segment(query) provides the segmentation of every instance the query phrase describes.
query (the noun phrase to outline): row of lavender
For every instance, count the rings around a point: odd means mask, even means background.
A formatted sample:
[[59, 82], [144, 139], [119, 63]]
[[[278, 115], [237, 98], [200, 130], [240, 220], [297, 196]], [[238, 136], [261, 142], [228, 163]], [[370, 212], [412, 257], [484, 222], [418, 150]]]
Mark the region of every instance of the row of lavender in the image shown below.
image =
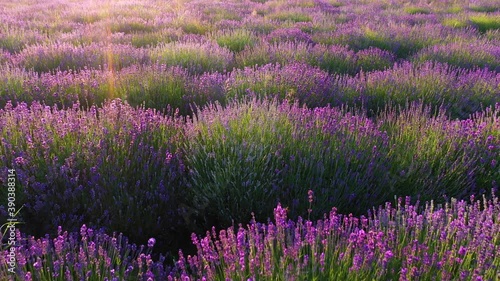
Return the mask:
[[[221, 31], [216, 39], [203, 36], [186, 35], [174, 42], [162, 43], [155, 47], [137, 48], [127, 44], [114, 44], [107, 42], [94, 42], [83, 45], [75, 45], [63, 42], [30, 45], [18, 53], [12, 54], [6, 52], [0, 53], [0, 63], [35, 71], [39, 73], [57, 70], [68, 70], [97, 69], [106, 66], [113, 69], [119, 69], [135, 64], [150, 64], [156, 62], [187, 67], [191, 72], [198, 73], [230, 70], [247, 66], [263, 65], [268, 63], [303, 62], [319, 67], [331, 73], [342, 73], [355, 74], [361, 71], [381, 70], [392, 67], [397, 58], [399, 52], [409, 53], [403, 56], [414, 62], [435, 61], [444, 62], [464, 68], [487, 68], [498, 71], [500, 67], [498, 40], [478, 39], [466, 32], [451, 35], [441, 34], [452, 39], [423, 44], [421, 37], [415, 42], [407, 41], [409, 38], [402, 38], [400, 42], [393, 42], [389, 39], [366, 38], [361, 35], [355, 36], [351, 34], [343, 35], [353, 42], [337, 42], [333, 44], [316, 44], [309, 35], [298, 28], [294, 27], [274, 31], [260, 40], [257, 35], [245, 29]], [[375, 51], [365, 51], [373, 47]]]
[[[310, 204], [299, 199], [311, 188], [318, 198], [311, 216], [317, 217], [335, 205], [343, 213], [363, 214], [372, 207], [390, 200], [396, 195], [402, 196], [411, 195], [421, 199], [442, 201], [453, 196], [460, 198], [497, 188], [500, 177], [500, 111], [499, 104], [462, 121], [452, 121], [442, 114], [433, 115], [430, 108], [413, 104], [406, 110], [386, 109], [376, 121], [367, 117], [361, 111], [334, 108], [307, 109], [284, 102], [251, 100], [246, 102], [232, 102], [226, 107], [213, 105], [199, 111], [195, 120], [185, 122], [184, 117], [169, 117], [149, 109], [135, 109], [119, 101], [108, 102], [101, 108], [92, 107], [89, 111], [81, 110], [77, 104], [71, 109], [62, 110], [34, 103], [29, 107], [24, 104], [14, 107], [10, 104], [0, 111], [0, 182], [7, 183], [7, 169], [15, 169], [18, 181], [17, 198], [19, 205], [24, 204], [22, 215], [27, 233], [39, 236], [49, 233], [61, 225], [73, 231], [84, 223], [126, 233], [135, 242], [150, 236], [158, 238], [158, 248], [168, 250], [176, 249], [175, 241], [185, 241], [191, 232], [203, 230], [213, 226], [226, 226], [234, 222], [248, 222], [253, 211], [257, 221], [265, 221], [272, 213], [273, 207], [279, 202], [288, 207], [293, 218], [306, 214]], [[6, 218], [6, 207], [2, 204], [1, 215]]]
[[[412, 205], [408, 196], [404, 202], [400, 196], [394, 207], [389, 202], [360, 217], [340, 215], [335, 207], [321, 219], [316, 221], [299, 217], [296, 221], [287, 218], [287, 210], [279, 204], [274, 210], [274, 220], [264, 224], [252, 220], [245, 228], [241, 223], [236, 231], [234, 226], [219, 232], [214, 228], [203, 236], [192, 235], [192, 242], [196, 247], [196, 254], [186, 256], [181, 249], [173, 266], [164, 266], [165, 257], [161, 255], [157, 262], [152, 259], [151, 252], [157, 240], [149, 238], [147, 245], [138, 247], [120, 233], [111, 236], [83, 225], [78, 233], [68, 233], [59, 226], [55, 239], [48, 236], [39, 239], [16, 232], [18, 246], [15, 253], [18, 260], [18, 267], [13, 280], [114, 280], [253, 280], [470, 280], [498, 280], [500, 263], [500, 203], [494, 193], [491, 199], [476, 200], [474, 196], [470, 196], [470, 203], [454, 199], [442, 206], [429, 202], [423, 207], [417, 203]], [[3, 251], [0, 257], [0, 276], [7, 278], [7, 251]], [[308, 194], [310, 206], [315, 201], [314, 193], [309, 189]]]
[[[258, 67], [248, 67], [225, 73], [192, 74], [185, 68], [157, 64], [146, 66], [130, 66], [119, 71], [103, 70], [62, 71], [41, 74], [16, 68], [0, 67], [0, 75], [3, 79], [0, 89], [0, 106], [4, 107], [11, 100], [14, 105], [21, 102], [43, 101], [47, 105], [56, 105], [70, 108], [76, 101], [87, 108], [93, 105], [102, 105], [105, 100], [120, 98], [128, 101], [132, 106], [142, 105], [164, 111], [167, 107], [179, 109], [181, 115], [192, 114], [193, 105], [203, 106], [215, 101], [225, 104], [232, 98], [243, 98], [253, 93], [263, 97], [271, 98], [276, 97], [281, 100], [298, 101], [311, 107], [331, 105], [336, 106], [346, 105], [355, 106], [362, 106], [370, 112], [378, 112], [388, 105], [404, 106], [409, 102], [420, 101], [437, 107], [441, 106], [454, 118], [466, 119], [471, 114], [492, 105], [500, 100], [500, 76], [498, 72], [481, 69], [466, 70], [439, 63], [426, 62], [421, 64], [399, 63], [387, 70], [362, 73], [353, 76], [332, 74], [304, 63], [270, 64]], [[381, 53], [377, 48], [361, 52], [368, 56]], [[365, 58], [372, 63], [383, 63], [378, 60]], [[336, 64], [337, 67], [350, 64]]]
[[277, 1], [230, 1], [223, 3], [208, 0], [182, 1], [171, 3], [156, 0], [142, 1], [123, 0], [100, 3], [91, 1], [75, 2], [48, 1], [41, 4], [33, 0], [17, 5], [3, 3], [0, 12], [3, 20], [0, 26], [0, 47], [12, 54], [21, 52], [38, 42], [49, 44], [56, 42], [65, 42], [77, 45], [102, 42], [132, 45], [136, 47], [149, 47], [178, 40], [185, 35], [198, 35], [213, 39], [235, 51], [240, 51], [239, 44], [225, 43], [238, 41], [244, 45], [252, 45], [259, 36], [271, 41], [285, 38], [317, 43], [347, 45], [363, 48], [369, 42], [392, 48], [401, 58], [424, 47], [440, 43], [486, 39], [498, 40], [498, 5], [493, 1], [483, 0], [472, 3], [446, 0], [427, 4], [404, 1], [393, 1], [386, 3], [375, 1], [327, 1], [323, 0]]

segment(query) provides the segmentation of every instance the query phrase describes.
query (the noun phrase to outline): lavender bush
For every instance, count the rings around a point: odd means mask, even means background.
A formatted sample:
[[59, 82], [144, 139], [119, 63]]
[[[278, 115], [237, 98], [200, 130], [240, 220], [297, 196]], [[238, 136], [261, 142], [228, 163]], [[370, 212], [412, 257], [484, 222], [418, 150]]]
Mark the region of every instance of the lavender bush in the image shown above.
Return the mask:
[[180, 42], [165, 44], [152, 49], [150, 54], [152, 61], [171, 66], [181, 66], [187, 68], [194, 73], [200, 73], [213, 71], [224, 72], [227, 70], [231, 70], [233, 66], [233, 54], [227, 49], [216, 44], [210, 43], [209, 42], [205, 43], [191, 42]]
[[367, 109], [374, 112], [380, 112], [387, 105], [404, 105], [408, 102], [419, 101], [438, 107], [443, 106], [453, 118], [465, 119], [472, 113], [476, 112], [483, 108], [494, 105], [499, 98], [498, 81], [500, 77], [498, 73], [480, 69], [468, 70], [452, 67], [446, 64], [428, 62], [418, 65], [405, 62], [384, 71], [379, 71], [358, 75], [355, 82], [351, 86], [344, 88], [344, 96], [348, 99], [358, 98]]
[[[22, 217], [30, 234], [42, 235], [48, 233], [60, 225], [65, 225], [71, 232], [84, 223], [128, 233], [130, 238], [136, 241], [146, 235], [165, 236], [161, 243], [177, 240], [167, 237], [176, 233], [176, 227], [183, 223], [178, 198], [182, 198], [185, 166], [178, 148], [181, 144], [181, 125], [178, 120], [166, 117], [152, 110], [135, 110], [120, 101], [113, 101], [100, 108], [93, 107], [86, 111], [80, 110], [78, 105], [64, 111], [34, 103], [29, 107], [24, 104], [13, 107], [9, 104], [0, 111], [0, 160], [2, 164], [0, 181], [6, 183], [7, 167], [16, 169], [18, 188], [17, 203], [24, 206]], [[6, 219], [6, 212], [2, 210], [1, 216]], [[1, 189], [3, 199], [6, 191]]]
[[[69, 233], [60, 227], [57, 228], [56, 238], [51, 239], [48, 235], [38, 239], [32, 236], [24, 235], [17, 231], [17, 238], [18, 244], [15, 252], [19, 262], [13, 280], [29, 281], [34, 280], [62, 280], [66, 281], [79, 280], [152, 280], [155, 276], [154, 272], [163, 272], [162, 259], [158, 262], [153, 262], [151, 253], [156, 241], [153, 237], [149, 239], [146, 247], [142, 245], [138, 247], [134, 244], [129, 244], [128, 239], [122, 233], [118, 234], [108, 235], [102, 230], [92, 229], [83, 224], [78, 232]], [[0, 258], [0, 277], [5, 280], [10, 279], [6, 270], [7, 251], [2, 251]]]
[[468, 43], [461, 43], [459, 44], [455, 43], [443, 45], [436, 45], [422, 50], [415, 55], [415, 61], [421, 62], [432, 61], [436, 61], [446, 63], [468, 69], [473, 68], [486, 68], [498, 72], [500, 71], [500, 46], [487, 42], [478, 42], [474, 44]]
[[48, 72], [56, 70], [79, 70], [87, 68], [96, 68], [107, 67], [110, 69], [119, 69], [134, 64], [139, 64], [146, 63], [149, 59], [144, 50], [134, 48], [128, 45], [113, 45], [93, 44], [88, 46], [78, 47], [65, 43], [57, 43], [49, 45], [33, 45], [26, 48], [13, 59], [15, 64], [23, 67], [28, 70], [34, 69], [35, 73]]
[[239, 29], [235, 30], [229, 30], [231, 31], [223, 30], [219, 31], [213, 34], [212, 36], [221, 47], [226, 47], [231, 51], [237, 53], [245, 49], [246, 48], [250, 48], [254, 46], [258, 40], [257, 41], [257, 36], [253, 33], [245, 29]]

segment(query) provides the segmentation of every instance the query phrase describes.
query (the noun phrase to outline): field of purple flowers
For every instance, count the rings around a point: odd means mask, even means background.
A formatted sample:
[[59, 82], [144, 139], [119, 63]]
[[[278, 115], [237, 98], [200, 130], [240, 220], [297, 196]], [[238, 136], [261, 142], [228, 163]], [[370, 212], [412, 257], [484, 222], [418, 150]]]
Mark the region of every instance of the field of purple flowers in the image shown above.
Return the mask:
[[[500, 7], [495, 0], [460, 1], [366, 0], [104, 0], [0, 1], [0, 225], [0, 280], [465, 280], [500, 280], [500, 203], [496, 193], [500, 184]], [[9, 225], [8, 219], [15, 216], [18, 221]]]

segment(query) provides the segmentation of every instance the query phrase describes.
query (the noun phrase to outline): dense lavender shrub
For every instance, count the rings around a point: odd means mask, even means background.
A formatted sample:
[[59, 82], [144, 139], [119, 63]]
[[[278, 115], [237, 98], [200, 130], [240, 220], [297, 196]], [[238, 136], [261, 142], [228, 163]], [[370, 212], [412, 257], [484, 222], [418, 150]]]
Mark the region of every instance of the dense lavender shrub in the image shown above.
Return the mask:
[[0, 106], [3, 108], [10, 101], [14, 106], [24, 102], [29, 104], [35, 101], [43, 100], [46, 105], [56, 105], [59, 107], [72, 107], [73, 104], [78, 103], [87, 108], [93, 105], [102, 105], [104, 101], [118, 97], [114, 87], [114, 76], [112, 72], [107, 70], [83, 70], [78, 72], [72, 71], [57, 71], [53, 73], [42, 73], [39, 75], [35, 72], [17, 68], [5, 67], [0, 69], [1, 76], [5, 79], [0, 80]]
[[232, 74], [223, 74], [216, 72], [212, 73], [205, 73], [201, 75], [192, 77], [187, 87], [187, 93], [183, 97], [184, 105], [190, 107], [190, 112], [195, 111], [198, 109], [203, 108], [207, 105], [218, 102], [225, 106], [227, 101], [226, 88], [228, 77]]
[[424, 49], [417, 53], [414, 58], [414, 61], [422, 62], [429, 61], [437, 61], [469, 69], [474, 68], [487, 68], [493, 71], [500, 72], [500, 46], [491, 42], [479, 42], [475, 43], [453, 43], [442, 45], [436, 45]]
[[212, 26], [207, 22], [205, 21], [200, 20], [200, 15], [191, 15], [187, 17], [176, 21], [175, 20], [173, 27], [180, 28], [183, 32], [187, 34], [192, 34], [203, 35], [213, 30]]
[[348, 46], [330, 45], [331, 46], [319, 45], [315, 45], [311, 50], [311, 56], [307, 60], [309, 64], [313, 66], [317, 66], [322, 69], [330, 73], [347, 74], [354, 74], [357, 72], [356, 61], [356, 56], [354, 51], [350, 50]]
[[279, 11], [271, 14], [267, 16], [269, 19], [274, 20], [281, 21], [302, 22], [309, 22], [311, 21], [311, 17], [301, 9], [300, 8], [298, 9], [292, 9]]
[[284, 65], [291, 62], [305, 62], [311, 55], [311, 51], [312, 45], [302, 42], [297, 42], [286, 41], [282, 42], [271, 43], [263, 42], [251, 48], [246, 49], [236, 55], [235, 60], [237, 68], [251, 67], [259, 65], [260, 66], [268, 64], [279, 64]]
[[[21, 218], [26, 224], [22, 231], [38, 235], [48, 233], [60, 224], [73, 231], [83, 223], [111, 230], [122, 231], [136, 242], [149, 234], [161, 239], [164, 250], [169, 242], [181, 241], [176, 237], [183, 228], [179, 198], [183, 198], [184, 166], [182, 156], [178, 151], [181, 141], [180, 135], [182, 128], [178, 120], [162, 116], [152, 110], [133, 109], [120, 101], [113, 101], [100, 108], [93, 107], [86, 111], [80, 110], [78, 105], [66, 110], [59, 110], [35, 103], [29, 107], [24, 104], [13, 107], [9, 104], [0, 113], [0, 140], [1, 182], [6, 182], [7, 168], [15, 168], [17, 177], [17, 203], [24, 206]], [[2, 218], [7, 215], [2, 211]], [[2, 197], [6, 196], [2, 189]]]
[[409, 6], [404, 9], [405, 12], [411, 15], [420, 14], [429, 14], [430, 12], [430, 11], [427, 7], [417, 6]]
[[0, 65], [4, 65], [6, 62], [10, 62], [11, 58], [11, 57], [10, 53], [3, 50], [0, 50]]
[[247, 14], [251, 12], [251, 6], [246, 3], [240, 2], [227, 2], [223, 3], [219, 2], [206, 2], [201, 5], [195, 5], [202, 11], [203, 15], [209, 18], [211, 22], [218, 22], [224, 20], [241, 21], [244, 14]]
[[[94, 43], [107, 44], [123, 45], [130, 44], [131, 40], [132, 34], [116, 33], [112, 33], [104, 27], [99, 27], [91, 25], [92, 26], [85, 26], [79, 29], [73, 31], [69, 33], [65, 33], [58, 36], [58, 41], [63, 42], [70, 43], [76, 47], [86, 46], [90, 45]], [[139, 46], [132, 45], [135, 47], [141, 47]]]
[[488, 31], [489, 30], [499, 29], [500, 27], [500, 21], [498, 18], [500, 14], [500, 13], [496, 13], [492, 15], [480, 15], [472, 16], [468, 19], [474, 26], [478, 28], [479, 31], [484, 32]]
[[129, 65], [146, 63], [149, 59], [145, 50], [134, 48], [128, 45], [117, 45], [93, 44], [86, 46], [76, 47], [67, 43], [57, 43], [46, 45], [33, 45], [26, 48], [14, 58], [16, 64], [28, 70], [33, 70], [38, 73], [59, 70], [79, 70], [87, 68], [96, 68], [107, 67], [110, 69], [120, 69]]
[[254, 16], [246, 20], [244, 24], [250, 30], [254, 32], [258, 35], [266, 35], [268, 34], [277, 28], [281, 27], [281, 23], [278, 21], [260, 17], [256, 17], [258, 12], [256, 9], [255, 12], [256, 16]]
[[164, 44], [150, 50], [151, 61], [172, 66], [181, 66], [190, 70], [190, 72], [200, 74], [204, 72], [209, 72], [213, 71], [224, 72], [232, 69], [234, 61], [233, 55], [229, 50], [214, 43], [206, 42], [186, 42], [180, 42]]
[[500, 77], [498, 73], [478, 69], [469, 71], [452, 67], [446, 64], [426, 62], [417, 66], [406, 62], [384, 71], [377, 71], [357, 76], [358, 82], [354, 83], [358, 88], [354, 89], [344, 88], [344, 97], [358, 98], [367, 109], [374, 112], [379, 112], [388, 104], [404, 106], [409, 101], [420, 101], [438, 107], [442, 105], [453, 118], [466, 118], [471, 114], [496, 103], [499, 97], [498, 85]]
[[298, 101], [302, 104], [307, 104], [311, 106], [318, 106], [325, 105], [333, 100], [335, 91], [333, 80], [327, 73], [321, 70], [302, 63], [292, 63], [284, 66], [270, 64], [260, 67], [250, 68], [246, 68], [242, 70], [236, 70], [230, 73], [225, 82], [227, 99], [238, 98], [242, 98], [250, 94], [255, 94], [262, 98], [277, 98], [280, 100], [287, 100], [291, 102]]
[[[190, 189], [191, 193], [189, 200], [202, 230], [214, 224], [219, 225], [229, 225], [233, 220], [237, 222], [249, 220], [249, 212], [254, 211], [260, 219], [265, 219], [278, 199], [279, 188], [281, 185], [279, 173], [281, 166], [281, 158], [273, 156], [278, 150], [281, 135], [286, 134], [283, 138], [289, 135], [291, 124], [282, 116], [276, 114], [276, 109], [262, 104], [240, 106], [225, 110], [219, 106], [213, 106], [199, 112], [188, 130], [185, 154], [190, 172]], [[276, 135], [270, 133], [274, 131]], [[269, 118], [274, 115], [273, 119]]]
[[134, 33], [149, 33], [155, 30], [154, 26], [152, 26], [152, 22], [148, 22], [148, 21], [141, 18], [129, 17], [125, 17], [121, 16], [123, 17], [114, 18], [107, 22], [103, 22], [104, 26], [105, 24], [111, 33], [123, 33], [127, 34]]
[[406, 110], [399, 113], [395, 110], [387, 110], [379, 119], [380, 130], [386, 131], [389, 137], [389, 152], [391, 163], [390, 172], [393, 177], [392, 190], [398, 194], [407, 194], [418, 195], [423, 201], [436, 200], [443, 196], [463, 198], [470, 194], [478, 194], [499, 186], [497, 180], [500, 176], [498, 162], [498, 150], [500, 143], [500, 126], [498, 122], [499, 104], [478, 115], [463, 121], [451, 121], [442, 113], [432, 116], [431, 108], [413, 104]]
[[[47, 236], [40, 238], [22, 234], [18, 230], [16, 234], [18, 243], [15, 254], [19, 261], [16, 270], [16, 277], [9, 280], [21, 280], [25, 281], [38, 280], [62, 280], [66, 281], [75, 280], [150, 280], [155, 277], [154, 271], [157, 277], [165, 276], [162, 263], [164, 256], [157, 262], [153, 262], [151, 253], [156, 241], [152, 238], [148, 240], [148, 247], [129, 244], [128, 239], [122, 233], [118, 234], [108, 235], [101, 229], [93, 229], [83, 224], [78, 232], [63, 232], [62, 227], [58, 227], [53, 239]], [[7, 251], [1, 253], [0, 259], [0, 278], [6, 280], [10, 278], [4, 270], [6, 263]]]
[[235, 30], [222, 30], [215, 33], [210, 36], [215, 39], [219, 46], [227, 48], [231, 51], [237, 53], [247, 48], [252, 47], [257, 43], [258, 39], [256, 35], [252, 32], [251, 32], [246, 29], [237, 29]]
[[162, 29], [158, 31], [146, 33], [139, 33], [131, 34], [130, 42], [132, 46], [137, 48], [150, 47], [155, 47], [163, 43], [167, 43], [174, 42], [178, 40], [182, 37], [183, 32], [180, 29], [169, 28], [165, 29]]
[[447, 42], [455, 39], [466, 40], [473, 37], [471, 32], [446, 28], [439, 24], [428, 24], [412, 26], [405, 24], [393, 24], [388, 26], [385, 24], [368, 24], [364, 26], [359, 23], [354, 24], [347, 24], [338, 29], [334, 34], [336, 44], [348, 45], [355, 50], [365, 49], [371, 47], [375, 47], [392, 52], [399, 58], [406, 58], [416, 53], [421, 49], [444, 41]]
[[469, 5], [469, 9], [472, 11], [477, 12], [490, 13], [498, 11], [500, 8], [496, 5], [493, 3], [483, 3], [488, 1], [480, 1], [482, 2], [471, 4], [473, 5]]
[[314, 42], [309, 34], [308, 34], [297, 28], [280, 28], [274, 30], [269, 34], [266, 36], [266, 40], [271, 43], [278, 42], [287, 41], [300, 42], [304, 42], [309, 44], [313, 44]]
[[363, 71], [368, 72], [376, 70], [383, 70], [391, 68], [395, 62], [395, 56], [390, 52], [376, 48], [371, 47], [367, 49], [360, 51], [356, 53], [356, 62], [358, 69]]
[[186, 87], [191, 77], [185, 69], [178, 67], [168, 67], [164, 65], [154, 65], [145, 67], [134, 67], [126, 69], [121, 73], [116, 87], [117, 95], [125, 98], [130, 105], [135, 106], [141, 105], [147, 108], [153, 108], [164, 112], [168, 107], [174, 110], [179, 108], [180, 114], [185, 115], [189, 113], [190, 105], [184, 102], [186, 94]]
[[0, 25], [0, 48], [7, 51], [11, 53], [16, 53], [24, 49], [28, 45], [32, 44], [36, 42], [43, 42], [48, 39], [38, 32], [32, 30], [28, 30], [21, 28], [16, 28], [8, 26]]
[[6, 105], [8, 101], [12, 100], [16, 101], [19, 99], [23, 100], [26, 99], [31, 100], [29, 95], [27, 94], [25, 84], [27, 80], [35, 78], [35, 73], [29, 73], [23, 70], [6, 65], [1, 67], [0, 68], [0, 108], [2, 108]]

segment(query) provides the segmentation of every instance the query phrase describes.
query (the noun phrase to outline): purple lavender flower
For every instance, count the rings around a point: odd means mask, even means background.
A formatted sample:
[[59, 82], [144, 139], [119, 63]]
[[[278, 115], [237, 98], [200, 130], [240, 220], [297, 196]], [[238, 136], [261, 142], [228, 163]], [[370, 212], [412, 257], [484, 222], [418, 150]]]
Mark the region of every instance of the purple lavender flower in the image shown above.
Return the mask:
[[154, 244], [155, 246], [156, 240], [155, 238], [151, 238], [149, 239], [147, 244], [149, 248], [153, 248]]

